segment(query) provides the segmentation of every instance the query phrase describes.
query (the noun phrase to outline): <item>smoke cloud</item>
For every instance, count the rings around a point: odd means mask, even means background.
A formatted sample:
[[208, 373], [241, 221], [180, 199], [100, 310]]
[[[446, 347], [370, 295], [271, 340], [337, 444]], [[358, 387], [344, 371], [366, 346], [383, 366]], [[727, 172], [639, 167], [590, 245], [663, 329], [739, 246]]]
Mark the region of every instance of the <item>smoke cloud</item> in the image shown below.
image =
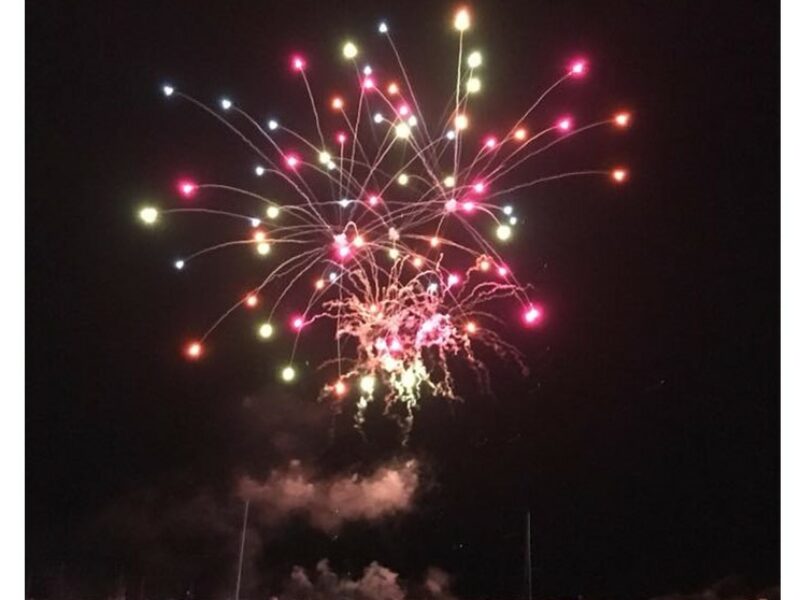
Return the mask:
[[296, 514], [306, 516], [315, 528], [328, 532], [337, 531], [346, 521], [377, 521], [387, 516], [410, 511], [419, 482], [418, 463], [412, 460], [404, 463], [383, 465], [368, 476], [350, 475], [338, 475], [327, 477], [318, 477], [297, 461], [292, 461], [287, 470], [273, 470], [265, 481], [259, 482], [250, 477], [243, 477], [239, 483], [239, 496], [250, 501], [261, 510], [261, 516], [268, 522], [275, 522]]
[[288, 582], [279, 596], [281, 600], [456, 600], [450, 592], [450, 578], [445, 572], [431, 567], [422, 585], [414, 586], [403, 585], [398, 574], [376, 562], [370, 564], [364, 569], [360, 578], [341, 577], [331, 569], [329, 562], [325, 559], [319, 562], [312, 573], [299, 566], [294, 567]]

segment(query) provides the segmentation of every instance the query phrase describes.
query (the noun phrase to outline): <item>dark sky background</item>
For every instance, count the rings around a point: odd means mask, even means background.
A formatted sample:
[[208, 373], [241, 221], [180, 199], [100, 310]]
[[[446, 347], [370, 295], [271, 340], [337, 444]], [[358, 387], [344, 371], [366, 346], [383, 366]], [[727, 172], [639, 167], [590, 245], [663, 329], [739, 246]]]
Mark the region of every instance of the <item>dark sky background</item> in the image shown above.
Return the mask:
[[[698, 588], [733, 573], [759, 586], [779, 581], [778, 186], [778, 7], [776, 2], [476, 1], [474, 41], [486, 55], [486, 88], [476, 109], [495, 122], [510, 122], [577, 51], [591, 58], [590, 76], [551, 99], [542, 115], [564, 108], [586, 121], [629, 106], [636, 116], [631, 132], [597, 131], [529, 171], [629, 164], [634, 177], [623, 189], [591, 178], [543, 187], [516, 199], [527, 233], [509, 253], [520, 276], [536, 282], [548, 321], [535, 335], [515, 337], [533, 369], [527, 380], [498, 364], [493, 397], [468, 394], [462, 406], [426, 401], [408, 447], [400, 446], [390, 424], [375, 420], [362, 440], [343, 417], [331, 424], [312, 404], [319, 382], [310, 377], [288, 393], [273, 383], [282, 345], [258, 345], [248, 319], [233, 317], [219, 332], [207, 361], [187, 366], [178, 353], [183, 339], [206, 326], [254, 274], [243, 264], [212, 260], [178, 276], [170, 262], [208, 232], [183, 220], [152, 233], [139, 227], [134, 213], [144, 199], [170, 205], [178, 174], [248, 182], [253, 160], [235, 139], [187, 103], [165, 102], [158, 89], [165, 80], [210, 103], [226, 93], [259, 118], [311, 123], [299, 84], [285, 69], [291, 50], [305, 50], [320, 94], [345, 76], [338, 57], [341, 40], [352, 35], [366, 48], [381, 48], [375, 23], [386, 17], [424, 98], [441, 99], [455, 59], [450, 2], [298, 2], [60, 2], [27, 2], [27, 250], [26, 557], [29, 585], [40, 594], [58, 585], [102, 591], [120, 581], [156, 592], [193, 589], [199, 598], [231, 587], [234, 569], [231, 553], [239, 507], [228, 498], [236, 474], [263, 471], [291, 457], [274, 442], [275, 431], [290, 428], [302, 443], [290, 451], [323, 471], [366, 470], [392, 456], [417, 457], [426, 470], [414, 513], [377, 524], [353, 524], [333, 537], [312, 531], [301, 519], [261, 534], [250, 565], [250, 588], [276, 586], [296, 563], [308, 566], [327, 556], [344, 573], [375, 559], [413, 580], [431, 564], [453, 573], [460, 596], [517, 597], [522, 588], [524, 514], [532, 510], [537, 593], [638, 596]], [[200, 493], [214, 498], [220, 514], [186, 515], [177, 530], [155, 536], [155, 548], [125, 538], [117, 523], [143, 510], [178, 512]]]

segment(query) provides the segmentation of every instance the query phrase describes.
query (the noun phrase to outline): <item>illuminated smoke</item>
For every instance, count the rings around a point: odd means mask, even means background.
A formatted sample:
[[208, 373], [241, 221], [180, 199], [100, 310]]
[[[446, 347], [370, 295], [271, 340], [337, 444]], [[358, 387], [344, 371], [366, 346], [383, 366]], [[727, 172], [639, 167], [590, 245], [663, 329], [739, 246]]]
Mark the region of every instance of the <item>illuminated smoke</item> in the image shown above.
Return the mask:
[[390, 515], [407, 512], [411, 509], [414, 494], [418, 486], [419, 477], [417, 461], [410, 461], [393, 466], [382, 466], [368, 476], [348, 475], [339, 475], [331, 477], [317, 477], [298, 461], [293, 461], [287, 470], [273, 470], [265, 481], [259, 482], [249, 477], [242, 478], [239, 483], [239, 495], [243, 498], [250, 499], [261, 511], [262, 518], [268, 522], [279, 521], [293, 515], [305, 515], [313, 526], [327, 532], [337, 531], [345, 522], [362, 520], [376, 521]]
[[450, 577], [442, 569], [430, 568], [422, 585], [410, 586], [405, 584], [396, 572], [375, 562], [366, 566], [359, 578], [340, 577], [331, 567], [326, 558], [318, 563], [313, 571], [295, 566], [284, 589], [279, 596], [279, 600], [299, 600], [304, 599], [325, 600], [343, 600], [356, 598], [362, 600], [456, 600], [450, 591]]

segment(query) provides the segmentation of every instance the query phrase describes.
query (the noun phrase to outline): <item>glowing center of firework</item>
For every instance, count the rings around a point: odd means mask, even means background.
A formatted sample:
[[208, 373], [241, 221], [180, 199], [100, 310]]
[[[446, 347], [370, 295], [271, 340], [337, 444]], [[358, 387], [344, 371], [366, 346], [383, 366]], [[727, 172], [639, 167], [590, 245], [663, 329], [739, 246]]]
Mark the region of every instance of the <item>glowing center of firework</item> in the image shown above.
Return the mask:
[[401, 376], [400, 381], [401, 385], [407, 388], [413, 387], [417, 383], [417, 378], [413, 370], [404, 370]]
[[376, 384], [376, 378], [372, 375], [366, 375], [362, 377], [359, 383], [359, 386], [362, 391], [367, 394], [371, 394], [374, 392]]
[[400, 122], [395, 127], [395, 134], [397, 138], [404, 139], [408, 138], [411, 134], [411, 130], [408, 124], [404, 122]]
[[452, 327], [449, 322], [449, 316], [438, 313], [436, 313], [422, 323], [416, 335], [415, 342], [415, 346], [418, 348], [434, 346], [440, 346], [447, 343], [451, 340], [454, 332]]
[[385, 371], [395, 371], [402, 363], [390, 355], [387, 355], [382, 358], [382, 365]]

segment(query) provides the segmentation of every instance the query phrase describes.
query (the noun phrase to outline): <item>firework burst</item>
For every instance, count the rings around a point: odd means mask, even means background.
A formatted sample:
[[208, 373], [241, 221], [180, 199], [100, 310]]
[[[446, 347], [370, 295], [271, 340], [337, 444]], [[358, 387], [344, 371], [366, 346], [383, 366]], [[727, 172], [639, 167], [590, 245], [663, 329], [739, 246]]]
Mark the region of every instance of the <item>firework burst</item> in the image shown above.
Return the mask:
[[[180, 180], [176, 190], [187, 200], [210, 204], [161, 210], [151, 205], [138, 213], [144, 225], [155, 226], [164, 214], [198, 212], [242, 220], [244, 237], [215, 244], [175, 261], [179, 271], [208, 253], [236, 247], [247, 249], [266, 266], [261, 283], [227, 309], [202, 335], [184, 345], [187, 360], [202, 359], [208, 337], [233, 312], [240, 308], [262, 312], [256, 335], [267, 341], [279, 330], [291, 330], [294, 340], [286, 362], [278, 366], [279, 377], [288, 384], [298, 377], [297, 359], [301, 341], [315, 330], [332, 331], [330, 358], [318, 367], [329, 379], [321, 394], [337, 404], [354, 397], [359, 424], [369, 403], [380, 398], [389, 412], [396, 405], [409, 426], [414, 407], [424, 395], [457, 398], [457, 386], [451, 370], [452, 360], [463, 360], [481, 384], [486, 382], [486, 369], [474, 350], [478, 346], [523, 364], [521, 355], [497, 333], [498, 324], [514, 321], [529, 327], [539, 324], [543, 310], [531, 299], [532, 289], [518, 280], [497, 248], [513, 242], [519, 220], [512, 206], [503, 202], [510, 195], [540, 184], [574, 176], [603, 176], [616, 185], [628, 180], [628, 172], [620, 167], [562, 172], [521, 183], [505, 184], [508, 174], [534, 157], [583, 132], [602, 126], [627, 127], [632, 117], [625, 111], [582, 126], [566, 115], [537, 130], [531, 117], [537, 107], [563, 83], [586, 76], [588, 62], [575, 59], [520, 117], [499, 133], [483, 132], [467, 109], [474, 96], [485, 93], [481, 77], [483, 58], [479, 51], [465, 51], [465, 35], [473, 24], [469, 11], [461, 8], [454, 16], [458, 56], [453, 97], [448, 104], [444, 126], [436, 129], [425, 118], [386, 22], [377, 27], [396, 59], [396, 79], [384, 78], [362, 60], [358, 45], [348, 40], [340, 51], [354, 74], [348, 86], [355, 101], [337, 94], [321, 104], [314, 96], [308, 75], [308, 61], [300, 54], [290, 57], [289, 65], [307, 92], [313, 121], [307, 128], [252, 117], [228, 98], [220, 99], [218, 111], [169, 85], [162, 86], [165, 97], [183, 99], [213, 115], [247, 144], [260, 161], [254, 171], [258, 190], [226, 184]], [[225, 193], [251, 200], [255, 208], [251, 215], [232, 212], [213, 205]], [[341, 124], [339, 131], [324, 132], [320, 112], [330, 110]]]

